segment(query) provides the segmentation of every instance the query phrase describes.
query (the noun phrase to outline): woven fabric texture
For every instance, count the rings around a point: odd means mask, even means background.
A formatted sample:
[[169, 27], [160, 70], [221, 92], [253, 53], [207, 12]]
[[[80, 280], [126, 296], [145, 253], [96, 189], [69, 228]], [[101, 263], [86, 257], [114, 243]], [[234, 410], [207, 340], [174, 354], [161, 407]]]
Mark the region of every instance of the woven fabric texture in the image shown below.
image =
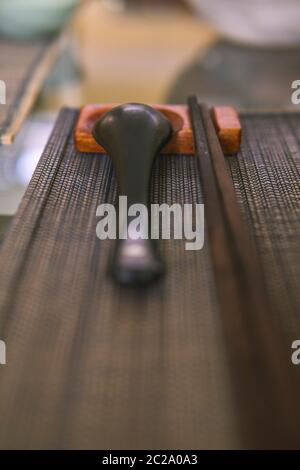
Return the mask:
[[238, 158], [231, 157], [227, 160], [238, 199], [256, 243], [270, 297], [277, 310], [278, 319], [281, 323], [287, 347], [290, 347], [292, 341], [300, 336], [299, 310], [300, 306], [300, 290], [298, 284], [300, 277], [300, 244], [299, 240], [300, 226], [300, 114], [283, 113], [283, 114], [266, 114], [245, 116], [243, 120], [244, 135], [241, 152]]
[[[0, 369], [0, 448], [147, 448], [236, 448], [248, 445], [240, 441], [239, 418], [232, 388], [207, 239], [203, 249], [197, 252], [186, 251], [182, 240], [160, 241], [160, 248], [167, 265], [167, 275], [154, 286], [137, 291], [116, 286], [107, 275], [107, 264], [112, 242], [98, 240], [96, 236], [96, 207], [102, 202], [115, 202], [116, 186], [111, 160], [105, 155], [81, 154], [74, 150], [71, 137], [78, 111], [63, 109], [19, 209], [1, 247], [0, 288], [0, 337], [7, 343], [7, 364]], [[243, 115], [244, 139], [241, 155], [228, 158], [228, 168], [231, 173], [237, 196], [255, 239], [270, 293], [276, 298], [285, 341], [299, 337], [300, 327], [296, 309], [300, 302], [298, 285], [300, 260], [298, 237], [300, 226], [299, 211], [300, 115], [252, 116]], [[202, 202], [198, 165], [195, 157], [183, 156], [161, 156], [155, 164], [152, 181], [152, 201], [159, 203], [191, 203]]]

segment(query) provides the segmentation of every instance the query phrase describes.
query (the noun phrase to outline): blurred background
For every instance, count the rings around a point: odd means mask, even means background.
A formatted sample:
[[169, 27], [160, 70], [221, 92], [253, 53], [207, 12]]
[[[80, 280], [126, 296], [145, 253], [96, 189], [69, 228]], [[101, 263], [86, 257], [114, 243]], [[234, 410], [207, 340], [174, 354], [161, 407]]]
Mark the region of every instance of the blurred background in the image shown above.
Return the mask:
[[[64, 63], [58, 72], [59, 78], [54, 86], [48, 88], [41, 98], [43, 107], [55, 109], [65, 103], [76, 106], [86, 103], [95, 103], [137, 101], [152, 103], [167, 102], [170, 90], [179, 74], [214, 40], [214, 32], [212, 28], [200, 20], [188, 7], [188, 3], [181, 0], [91, 0], [84, 2], [71, 21], [68, 30], [68, 45], [65, 50]], [[63, 84], [63, 76], [70, 79], [73, 72], [73, 81], [67, 80]], [[71, 70], [66, 70], [68, 64]], [[71, 71], [72, 61], [74, 67]]]
[[[230, 104], [242, 109], [279, 109], [291, 107], [291, 82], [300, 77], [300, 0], [210, 0], [42, 0], [0, 0], [0, 53], [2, 41], [11, 41], [15, 49], [20, 44], [42, 41], [51, 36], [58, 38], [58, 52], [55, 61], [50, 64], [27, 114], [11, 145], [0, 145], [0, 211], [3, 228], [16, 210], [50, 133], [59, 109], [63, 106], [79, 107], [88, 103], [116, 103], [134, 101], [149, 103], [185, 103], [188, 95], [195, 93], [210, 104]], [[7, 64], [0, 59], [0, 80]], [[12, 54], [8, 62], [14, 61]]]

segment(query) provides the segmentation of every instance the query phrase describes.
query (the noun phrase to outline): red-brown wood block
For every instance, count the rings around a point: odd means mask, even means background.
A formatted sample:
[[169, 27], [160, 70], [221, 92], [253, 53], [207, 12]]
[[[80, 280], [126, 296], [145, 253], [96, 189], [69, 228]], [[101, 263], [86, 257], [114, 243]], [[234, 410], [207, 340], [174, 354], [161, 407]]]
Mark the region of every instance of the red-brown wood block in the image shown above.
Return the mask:
[[240, 150], [241, 140], [241, 134], [242, 130], [238, 114], [234, 107], [225, 106], [223, 107], [213, 107], [211, 111], [212, 119], [214, 123], [215, 127], [222, 149], [225, 154], [236, 154]]
[[[171, 122], [173, 129], [173, 135], [170, 141], [162, 150], [162, 154], [182, 154], [193, 155], [195, 151], [194, 148], [194, 140], [187, 106], [183, 105], [155, 105], [154, 107], [165, 115]], [[74, 135], [75, 146], [78, 151], [83, 152], [93, 152], [106, 153], [104, 149], [95, 141], [92, 135], [92, 129], [98, 119], [104, 114], [117, 105], [109, 104], [97, 105], [93, 104], [84, 106], [80, 111], [78, 120], [75, 128]], [[241, 126], [239, 126], [239, 134], [236, 130], [237, 128], [235, 121], [235, 128], [232, 127], [233, 123], [232, 115], [236, 116], [237, 121], [239, 125], [238, 116], [236, 112], [233, 108], [214, 108], [213, 114], [222, 118], [215, 122], [221, 125], [217, 130], [224, 153], [235, 153], [239, 150]], [[232, 112], [227, 111], [225, 115], [224, 112], [219, 113], [217, 109], [232, 110]]]

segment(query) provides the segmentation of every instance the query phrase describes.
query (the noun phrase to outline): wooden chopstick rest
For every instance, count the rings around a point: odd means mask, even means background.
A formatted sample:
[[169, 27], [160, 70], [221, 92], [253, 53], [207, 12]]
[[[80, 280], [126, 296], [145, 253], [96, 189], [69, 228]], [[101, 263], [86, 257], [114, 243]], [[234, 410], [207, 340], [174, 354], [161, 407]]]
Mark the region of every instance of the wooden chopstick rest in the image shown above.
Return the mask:
[[[155, 105], [153, 108], [165, 115], [172, 125], [173, 134], [171, 139], [162, 150], [162, 154], [194, 154], [194, 146], [193, 135], [188, 113], [187, 106], [173, 105]], [[105, 149], [95, 141], [92, 135], [92, 130], [96, 122], [106, 113], [117, 105], [105, 104], [103, 105], [86, 105], [81, 109], [74, 134], [75, 146], [78, 151], [83, 152], [94, 152], [105, 153]]]
[[[166, 116], [172, 125], [173, 133], [171, 139], [161, 151], [162, 154], [178, 154], [195, 155], [194, 139], [188, 109], [186, 105], [155, 105], [154, 108]], [[76, 149], [81, 152], [91, 152], [106, 153], [104, 148], [95, 140], [92, 134], [92, 130], [96, 122], [106, 113], [116, 106], [111, 104], [95, 105], [85, 105], [80, 111], [76, 127], [74, 133], [74, 140]], [[238, 152], [240, 148], [241, 136], [241, 126], [237, 111], [231, 107], [213, 107], [211, 111], [213, 119], [224, 154], [233, 154]]]

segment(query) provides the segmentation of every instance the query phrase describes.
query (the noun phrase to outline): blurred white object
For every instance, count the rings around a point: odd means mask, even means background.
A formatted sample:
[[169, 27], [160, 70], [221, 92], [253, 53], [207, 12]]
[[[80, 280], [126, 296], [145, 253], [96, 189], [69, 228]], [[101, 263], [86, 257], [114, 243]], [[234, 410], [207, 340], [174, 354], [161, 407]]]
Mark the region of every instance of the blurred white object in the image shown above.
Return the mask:
[[201, 16], [213, 25], [221, 34], [230, 39], [237, 41], [255, 45], [270, 46], [283, 46], [300, 45], [300, 0], [188, 0], [190, 3]]
[[18, 39], [30, 39], [35, 37], [48, 35], [56, 33], [63, 25], [71, 14], [74, 8], [79, 2], [79, 0], [0, 0], [0, 33]]

